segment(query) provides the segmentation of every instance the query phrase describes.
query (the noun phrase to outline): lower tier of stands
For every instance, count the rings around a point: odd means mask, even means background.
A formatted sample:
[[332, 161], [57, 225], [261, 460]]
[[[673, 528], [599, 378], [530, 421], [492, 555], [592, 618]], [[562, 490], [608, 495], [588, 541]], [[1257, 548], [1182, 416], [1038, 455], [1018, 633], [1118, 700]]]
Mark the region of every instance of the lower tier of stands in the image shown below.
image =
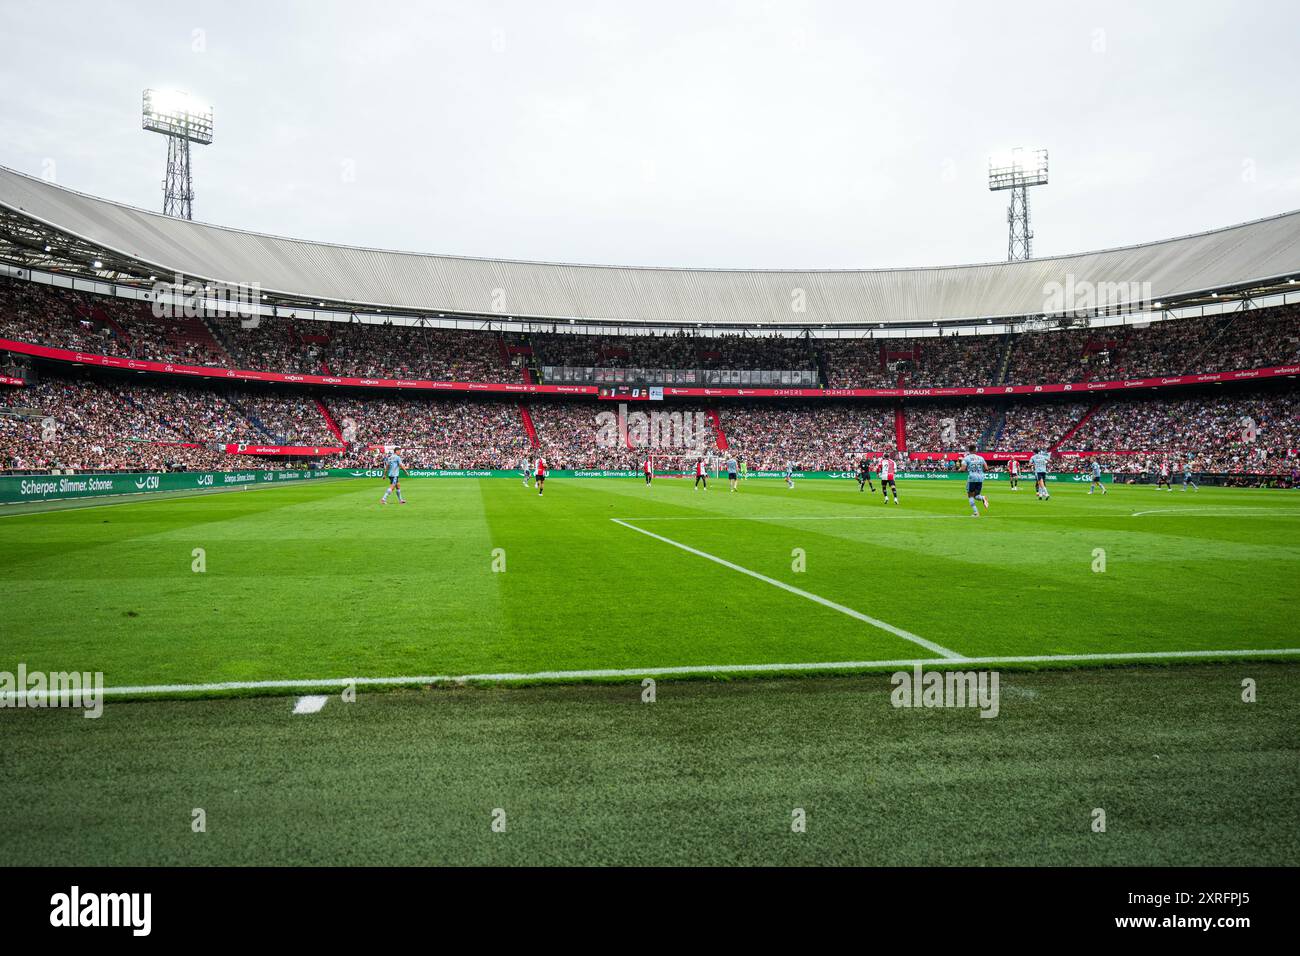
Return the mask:
[[[227, 453], [227, 446], [319, 446], [342, 449], [321, 459], [338, 466], [372, 465], [384, 446], [397, 446], [412, 466], [436, 468], [515, 468], [526, 456], [542, 454], [554, 468], [636, 468], [652, 453], [664, 467], [700, 453], [736, 455], [756, 469], [842, 470], [863, 456], [889, 454], [916, 467], [951, 468], [950, 456], [976, 444], [989, 459], [1046, 448], [1068, 468], [1074, 454], [1102, 455], [1108, 471], [1141, 472], [1161, 461], [1195, 458], [1197, 470], [1208, 473], [1292, 475], [1300, 461], [1300, 392], [1291, 383], [1184, 390], [1100, 400], [1026, 399], [975, 402], [822, 400], [633, 403], [621, 422], [617, 403], [575, 398], [529, 399], [524, 413], [517, 397], [424, 395], [261, 387], [226, 388], [126, 373], [72, 370], [53, 363], [39, 368], [35, 384], [25, 387], [0, 386], [0, 470], [148, 470], [245, 468], [254, 461]], [[262, 468], [290, 463], [279, 456], [256, 461]]]

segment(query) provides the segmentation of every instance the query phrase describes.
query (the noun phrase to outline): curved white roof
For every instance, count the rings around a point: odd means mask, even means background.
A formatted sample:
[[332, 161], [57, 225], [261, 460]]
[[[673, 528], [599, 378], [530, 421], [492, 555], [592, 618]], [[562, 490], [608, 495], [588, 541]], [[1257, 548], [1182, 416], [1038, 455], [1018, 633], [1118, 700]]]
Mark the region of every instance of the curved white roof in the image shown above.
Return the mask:
[[1146, 244], [1024, 262], [880, 270], [722, 270], [600, 266], [483, 259], [368, 249], [283, 238], [177, 219], [82, 194], [0, 167], [0, 206], [119, 255], [137, 260], [164, 277], [176, 271], [190, 277], [230, 283], [259, 283], [264, 292], [399, 311], [445, 312], [620, 323], [699, 323], [722, 326], [906, 323], [1023, 316], [1053, 311], [1048, 292], [1052, 283], [1136, 284], [1151, 301], [1172, 300], [1226, 288], [1265, 284], [1300, 274], [1300, 210], [1213, 231]]

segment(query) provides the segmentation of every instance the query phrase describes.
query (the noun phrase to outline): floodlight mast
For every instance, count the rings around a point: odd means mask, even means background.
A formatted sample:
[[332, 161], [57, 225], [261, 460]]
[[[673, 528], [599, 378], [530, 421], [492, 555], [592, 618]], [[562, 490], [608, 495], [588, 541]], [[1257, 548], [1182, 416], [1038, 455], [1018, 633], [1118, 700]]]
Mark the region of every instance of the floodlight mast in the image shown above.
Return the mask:
[[165, 215], [191, 220], [193, 209], [193, 194], [190, 144], [207, 145], [213, 141], [213, 113], [211, 107], [200, 104], [186, 93], [145, 89], [143, 95], [142, 128], [168, 137], [168, 152], [166, 172], [163, 184]]
[[1002, 157], [991, 157], [989, 163], [989, 191], [1010, 190], [1011, 194], [1007, 212], [1008, 232], [1008, 261], [1028, 260], [1032, 255], [1032, 236], [1028, 187], [1048, 184], [1048, 154], [1046, 149], [1038, 149], [1027, 153], [1018, 147]]

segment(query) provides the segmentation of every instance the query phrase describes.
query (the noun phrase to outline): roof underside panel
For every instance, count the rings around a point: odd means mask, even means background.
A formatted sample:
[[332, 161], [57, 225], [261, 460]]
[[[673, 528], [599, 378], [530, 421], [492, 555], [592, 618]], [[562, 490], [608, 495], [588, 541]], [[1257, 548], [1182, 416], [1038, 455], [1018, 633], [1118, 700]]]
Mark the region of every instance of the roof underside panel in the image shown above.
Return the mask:
[[446, 312], [633, 323], [729, 325], [801, 325], [923, 322], [1028, 315], [1054, 311], [1051, 285], [1136, 288], [1138, 298], [1166, 299], [1300, 275], [1300, 211], [1197, 235], [1112, 250], [1024, 262], [895, 270], [767, 271], [637, 268], [489, 260], [355, 248], [268, 236], [176, 219], [81, 194], [0, 167], [0, 205], [102, 248], [138, 260], [163, 272], [229, 283], [259, 283], [264, 292], [401, 311]]

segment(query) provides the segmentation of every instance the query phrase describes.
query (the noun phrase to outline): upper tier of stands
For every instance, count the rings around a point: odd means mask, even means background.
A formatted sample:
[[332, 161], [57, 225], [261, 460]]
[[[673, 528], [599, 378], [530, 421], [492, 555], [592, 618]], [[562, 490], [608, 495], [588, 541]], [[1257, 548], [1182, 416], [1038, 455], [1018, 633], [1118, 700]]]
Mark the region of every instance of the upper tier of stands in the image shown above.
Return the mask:
[[308, 321], [292, 318], [264, 319], [253, 329], [235, 318], [156, 318], [149, 303], [94, 295], [14, 280], [0, 280], [0, 339], [163, 362], [282, 373], [469, 382], [516, 383], [541, 380], [544, 369], [559, 366], [587, 369], [790, 370], [829, 388], [997, 386], [1149, 377], [1291, 365], [1300, 362], [1300, 305], [1133, 326], [982, 336], [826, 339], [747, 335], [704, 337], [681, 333], [638, 336], [602, 336], [554, 333], [506, 334], [421, 327]]

